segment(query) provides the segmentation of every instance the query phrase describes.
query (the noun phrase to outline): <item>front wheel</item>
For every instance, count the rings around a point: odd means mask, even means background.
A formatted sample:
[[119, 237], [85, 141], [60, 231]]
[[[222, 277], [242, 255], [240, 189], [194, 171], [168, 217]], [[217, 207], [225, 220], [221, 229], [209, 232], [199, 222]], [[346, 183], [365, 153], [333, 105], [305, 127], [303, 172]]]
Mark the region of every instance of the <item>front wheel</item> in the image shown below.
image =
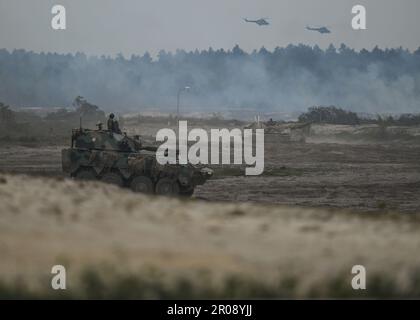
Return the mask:
[[194, 188], [192, 188], [188, 190], [181, 190], [180, 193], [181, 196], [186, 198], [191, 197], [194, 193]]
[[142, 193], [149, 194], [153, 193], [154, 188], [153, 183], [151, 179], [145, 176], [136, 176], [131, 182], [130, 187], [134, 192], [138, 192]]
[[180, 190], [179, 186], [177, 182], [169, 178], [162, 178], [157, 182], [155, 190], [155, 193], [159, 195], [172, 196], [178, 195]]

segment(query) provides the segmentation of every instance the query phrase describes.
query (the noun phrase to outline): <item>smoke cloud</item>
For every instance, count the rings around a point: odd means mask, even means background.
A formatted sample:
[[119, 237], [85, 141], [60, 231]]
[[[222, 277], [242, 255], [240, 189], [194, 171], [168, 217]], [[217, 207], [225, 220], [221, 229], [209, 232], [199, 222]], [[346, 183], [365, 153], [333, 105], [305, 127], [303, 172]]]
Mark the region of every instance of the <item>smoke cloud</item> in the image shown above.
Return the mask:
[[102, 56], [87, 56], [81, 53], [71, 54], [36, 53], [19, 50], [12, 51], [0, 50], [0, 101], [18, 107], [69, 107], [74, 98], [80, 95], [104, 109], [120, 112], [154, 109], [164, 112], [175, 112], [178, 90], [189, 85], [191, 90], [182, 94], [182, 112], [208, 112], [230, 110], [249, 110], [261, 113], [300, 112], [314, 105], [334, 105], [357, 112], [380, 113], [391, 113], [420, 112], [420, 50], [413, 52], [403, 49], [379, 49], [355, 51], [343, 45], [337, 49], [331, 46], [326, 50], [305, 45], [290, 45], [270, 51], [263, 48], [247, 54], [237, 46], [228, 51], [222, 49], [190, 52], [179, 50], [174, 53], [161, 51], [155, 59], [148, 54], [126, 58], [120, 55], [114, 58]]

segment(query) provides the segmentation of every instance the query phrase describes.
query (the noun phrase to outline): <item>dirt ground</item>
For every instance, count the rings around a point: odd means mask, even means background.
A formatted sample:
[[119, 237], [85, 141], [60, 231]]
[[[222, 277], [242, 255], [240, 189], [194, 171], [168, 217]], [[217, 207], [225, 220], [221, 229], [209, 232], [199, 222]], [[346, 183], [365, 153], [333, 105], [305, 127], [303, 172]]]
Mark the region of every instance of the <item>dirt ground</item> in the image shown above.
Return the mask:
[[[266, 144], [265, 163], [268, 174], [260, 177], [228, 177], [211, 181], [197, 189], [196, 196], [211, 200], [229, 201], [233, 200], [317, 207], [323, 207], [346, 208], [354, 210], [367, 211], [390, 208], [403, 212], [418, 212], [420, 208], [420, 145], [386, 144], [347, 144], [310, 142], [305, 144], [293, 143], [276, 143]], [[270, 169], [277, 169], [284, 167], [284, 174], [269, 176]]]
[[[344, 208], [360, 211], [381, 211], [388, 209], [414, 213], [420, 211], [420, 144], [398, 142], [388, 143], [345, 143], [341, 141], [328, 142], [311, 137], [306, 143], [292, 143], [272, 141], [265, 141], [265, 172], [262, 176], [252, 177], [243, 176], [242, 170], [224, 170], [222, 166], [215, 169], [221, 171], [216, 178], [197, 188], [194, 194], [195, 198], [211, 201], [231, 201], [321, 207]], [[52, 146], [36, 143], [23, 145], [0, 144], [0, 172], [26, 173], [49, 176], [61, 176], [61, 155], [60, 150], [67, 146]]]

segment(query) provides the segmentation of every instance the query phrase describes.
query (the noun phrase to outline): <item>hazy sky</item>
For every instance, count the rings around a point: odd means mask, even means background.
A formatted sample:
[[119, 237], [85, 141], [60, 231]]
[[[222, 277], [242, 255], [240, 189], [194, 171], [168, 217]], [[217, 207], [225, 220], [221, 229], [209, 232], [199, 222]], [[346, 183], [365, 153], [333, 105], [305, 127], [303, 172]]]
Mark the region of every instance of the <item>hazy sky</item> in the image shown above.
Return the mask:
[[[420, 20], [418, 16], [420, 12], [420, 0], [223, 0], [0, 0], [0, 47], [9, 49], [22, 48], [29, 50], [59, 52], [63, 53], [80, 51], [90, 54], [111, 54], [122, 53], [127, 56], [148, 51], [154, 54], [161, 49], [173, 51], [178, 48], [184, 49], [231, 48], [236, 44], [248, 51], [264, 46], [269, 49], [279, 46], [302, 43], [324, 47], [331, 43], [337, 45], [344, 43], [356, 49], [371, 48], [377, 45], [381, 47], [397, 47], [401, 46], [411, 49], [417, 49], [420, 45]], [[367, 12], [367, 31], [354, 31], [351, 27], [351, 8], [358, 4], [366, 5]], [[64, 5], [67, 11], [67, 31], [56, 31], [51, 28], [51, 9], [54, 4]], [[243, 22], [244, 17], [252, 18], [269, 17], [271, 25], [266, 28]], [[328, 26], [334, 32], [328, 36], [305, 30], [306, 25]]]

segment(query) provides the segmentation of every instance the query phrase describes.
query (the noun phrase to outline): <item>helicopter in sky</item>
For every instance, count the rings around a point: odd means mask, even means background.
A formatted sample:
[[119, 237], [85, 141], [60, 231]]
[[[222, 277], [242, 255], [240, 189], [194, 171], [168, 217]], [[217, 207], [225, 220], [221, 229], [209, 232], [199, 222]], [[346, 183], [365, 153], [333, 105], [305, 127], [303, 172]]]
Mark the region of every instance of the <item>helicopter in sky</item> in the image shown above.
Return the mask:
[[326, 27], [321, 27], [315, 28], [317, 27], [312, 27], [306, 26], [306, 29], [310, 31], [316, 31], [322, 34], [327, 34], [332, 32]]
[[261, 18], [257, 20], [252, 20], [245, 18], [244, 17], [244, 21], [250, 23], [255, 23], [260, 26], [266, 26], [271, 24], [266, 20], [269, 18]]

